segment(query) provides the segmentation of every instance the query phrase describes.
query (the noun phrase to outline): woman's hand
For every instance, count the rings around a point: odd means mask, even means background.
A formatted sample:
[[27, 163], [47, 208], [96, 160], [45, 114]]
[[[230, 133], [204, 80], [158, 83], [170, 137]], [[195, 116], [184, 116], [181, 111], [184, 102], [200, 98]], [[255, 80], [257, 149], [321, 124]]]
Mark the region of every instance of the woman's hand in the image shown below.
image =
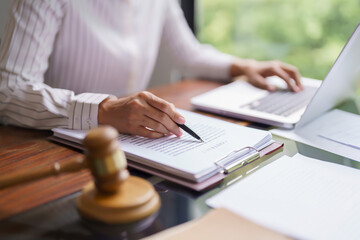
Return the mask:
[[143, 91], [128, 97], [121, 98], [109, 97], [99, 104], [98, 119], [99, 124], [106, 124], [115, 127], [119, 132], [142, 136], [150, 138], [158, 138], [171, 133], [179, 137], [182, 135], [182, 131], [175, 123], [184, 124], [186, 119], [178, 113], [175, 108], [174, 105], [160, 98], [149, 92]]
[[275, 87], [267, 83], [266, 78], [267, 77], [276, 75], [284, 80], [292, 91], [296, 92], [300, 91], [304, 88], [301, 83], [301, 77], [299, 72], [296, 67], [279, 61], [264, 61], [260, 62], [255, 60], [249, 59], [238, 59], [230, 66], [230, 73], [231, 77], [234, 77], [243, 75], [247, 77], [249, 82], [253, 85], [259, 88], [265, 89], [269, 91], [274, 91]]

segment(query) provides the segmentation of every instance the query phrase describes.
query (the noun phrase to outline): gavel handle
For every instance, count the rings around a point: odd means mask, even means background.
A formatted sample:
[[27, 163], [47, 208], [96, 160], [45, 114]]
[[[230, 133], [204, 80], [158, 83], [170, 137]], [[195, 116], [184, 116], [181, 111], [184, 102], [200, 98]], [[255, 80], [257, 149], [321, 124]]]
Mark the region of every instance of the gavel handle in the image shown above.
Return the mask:
[[83, 169], [87, 168], [87, 164], [85, 158], [69, 161], [62, 163], [55, 162], [52, 166], [48, 166], [40, 169], [36, 169], [27, 171], [17, 171], [4, 176], [0, 177], [0, 189], [10, 187], [16, 185], [30, 182], [51, 176], [56, 176], [63, 173], [68, 173], [77, 172]]

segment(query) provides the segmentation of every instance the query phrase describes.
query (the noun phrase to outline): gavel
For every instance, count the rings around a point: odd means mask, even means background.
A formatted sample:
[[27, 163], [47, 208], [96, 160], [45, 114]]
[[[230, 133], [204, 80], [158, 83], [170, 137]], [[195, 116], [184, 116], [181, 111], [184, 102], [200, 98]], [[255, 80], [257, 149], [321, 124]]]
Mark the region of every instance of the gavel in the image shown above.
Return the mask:
[[33, 181], [48, 177], [66, 173], [73, 173], [84, 169], [89, 168], [95, 181], [86, 184], [81, 193], [77, 199], [77, 208], [81, 216], [87, 219], [103, 222], [109, 224], [122, 224], [134, 222], [150, 216], [156, 212], [161, 207], [160, 198], [152, 184], [141, 178], [129, 175], [125, 154], [120, 148], [117, 130], [108, 126], [104, 126], [92, 130], [88, 133], [83, 143], [86, 149], [86, 157], [81, 159], [66, 162], [61, 164], [56, 162], [53, 166], [29, 171], [19, 171], [0, 178], [0, 189]]

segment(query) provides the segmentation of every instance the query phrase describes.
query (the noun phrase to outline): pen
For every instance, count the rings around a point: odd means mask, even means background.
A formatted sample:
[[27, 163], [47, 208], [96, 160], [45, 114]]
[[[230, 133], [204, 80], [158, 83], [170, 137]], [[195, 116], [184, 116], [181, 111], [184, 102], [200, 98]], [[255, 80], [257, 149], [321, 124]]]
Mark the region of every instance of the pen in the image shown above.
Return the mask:
[[189, 134], [193, 137], [196, 138], [196, 139], [201, 141], [204, 142], [197, 134], [188, 127], [186, 125], [182, 124], [175, 123], [179, 126], [179, 127]]

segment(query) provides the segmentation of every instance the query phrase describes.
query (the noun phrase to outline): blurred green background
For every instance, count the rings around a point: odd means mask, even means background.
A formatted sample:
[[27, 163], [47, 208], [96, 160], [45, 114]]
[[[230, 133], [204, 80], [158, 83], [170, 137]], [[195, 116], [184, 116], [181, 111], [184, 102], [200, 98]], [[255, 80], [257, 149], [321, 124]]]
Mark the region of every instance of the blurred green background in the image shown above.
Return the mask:
[[355, 0], [197, 0], [197, 37], [203, 43], [211, 44], [220, 50], [244, 58], [254, 58], [258, 60], [268, 60], [275, 59], [287, 62], [298, 67], [303, 76], [320, 79], [324, 78], [339, 54], [348, 39], [360, 20], [360, 0]]

